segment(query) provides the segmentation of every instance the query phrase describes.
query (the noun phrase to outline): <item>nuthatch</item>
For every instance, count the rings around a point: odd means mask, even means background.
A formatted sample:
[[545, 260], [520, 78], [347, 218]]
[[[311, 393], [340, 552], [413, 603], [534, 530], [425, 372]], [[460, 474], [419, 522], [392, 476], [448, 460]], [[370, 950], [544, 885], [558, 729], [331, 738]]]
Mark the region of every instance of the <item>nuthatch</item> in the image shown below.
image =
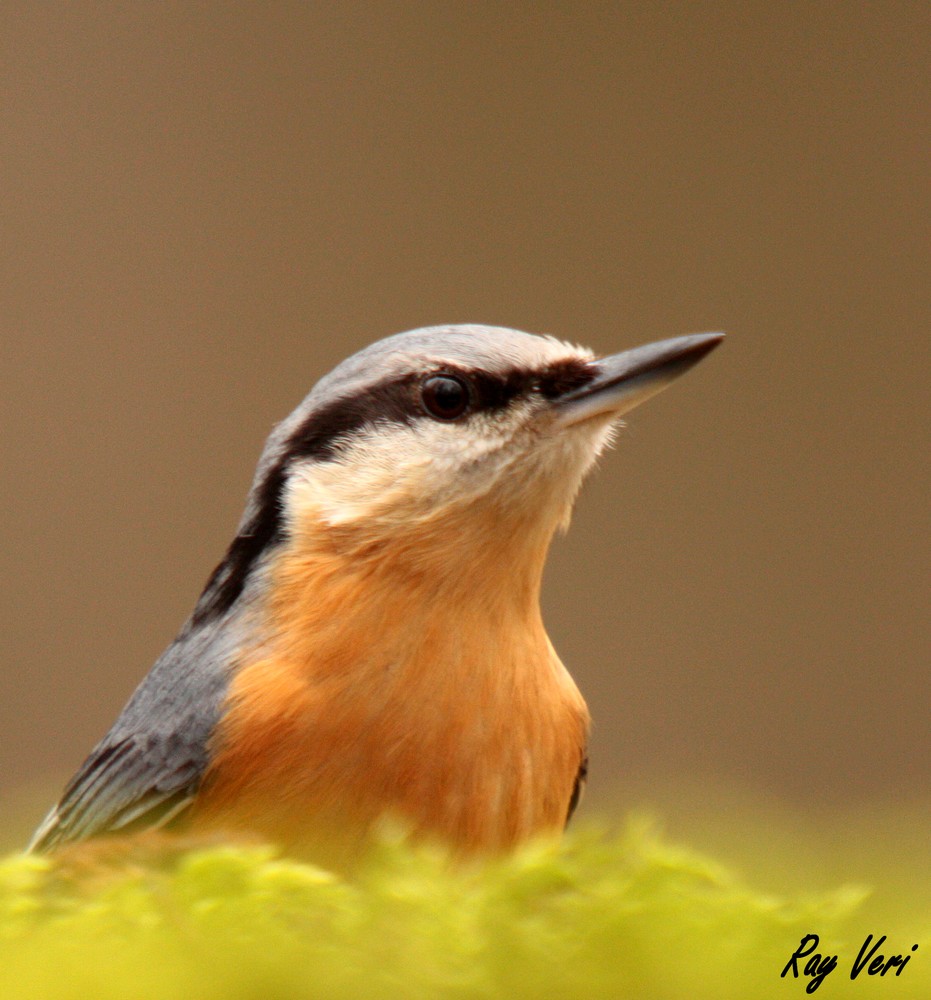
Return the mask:
[[416, 330], [383, 339], [343, 362], [271, 434], [261, 457], [238, 532], [177, 638], [159, 659], [35, 834], [30, 848], [38, 852], [99, 835], [154, 828], [253, 834], [305, 855], [336, 843], [344, 855], [362, 847], [382, 819], [395, 817], [417, 837], [438, 840], [464, 855], [507, 849], [535, 835], [561, 831], [575, 807], [586, 775], [587, 707], [544, 630], [538, 601], [545, 558], [555, 529], [566, 526], [577, 491], [622, 415], [695, 364], [721, 341], [721, 334], [686, 335], [603, 358], [553, 339], [502, 328], [462, 325]]

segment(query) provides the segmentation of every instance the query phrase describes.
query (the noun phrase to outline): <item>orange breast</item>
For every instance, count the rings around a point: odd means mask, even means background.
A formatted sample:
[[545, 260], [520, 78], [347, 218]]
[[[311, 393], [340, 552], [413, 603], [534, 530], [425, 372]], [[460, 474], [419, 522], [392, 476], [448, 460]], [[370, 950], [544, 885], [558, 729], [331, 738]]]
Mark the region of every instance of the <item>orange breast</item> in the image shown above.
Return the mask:
[[437, 838], [463, 854], [507, 849], [536, 834], [561, 831], [586, 741], [588, 718], [584, 702], [546, 638], [535, 600], [508, 600], [509, 587], [477, 599], [467, 591], [427, 585], [416, 573], [390, 571], [376, 558], [346, 560], [312, 547], [299, 556], [289, 555], [273, 568], [267, 613], [273, 624], [266, 647], [250, 655], [233, 680], [225, 713], [215, 736], [211, 765], [194, 813], [194, 826], [249, 832], [280, 842], [294, 852], [331, 858], [354, 854], [382, 819], [396, 819], [418, 837]]

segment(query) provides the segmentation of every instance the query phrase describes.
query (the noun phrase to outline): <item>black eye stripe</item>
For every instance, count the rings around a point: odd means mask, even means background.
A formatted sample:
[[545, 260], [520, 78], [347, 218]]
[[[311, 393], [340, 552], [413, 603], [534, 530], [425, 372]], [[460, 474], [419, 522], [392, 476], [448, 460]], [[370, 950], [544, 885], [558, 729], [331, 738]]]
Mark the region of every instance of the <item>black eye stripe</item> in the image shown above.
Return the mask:
[[538, 377], [538, 389], [542, 395], [548, 399], [554, 399], [572, 390], [580, 388], [593, 380], [599, 374], [599, 368], [596, 362], [586, 361], [578, 359], [570, 359], [548, 366]]
[[[338, 453], [340, 444], [361, 428], [378, 424], [408, 425], [418, 419], [430, 419], [420, 406], [419, 389], [427, 373], [420, 372], [384, 380], [355, 395], [338, 399], [311, 413], [284, 444], [281, 454], [253, 495], [258, 507], [244, 530], [233, 541], [222, 562], [217, 566], [198, 602], [191, 621], [195, 627], [226, 613], [240, 596], [256, 563], [284, 537], [282, 496], [291, 462], [309, 457], [321, 460], [331, 459]], [[469, 386], [473, 412], [501, 410], [520, 397], [538, 393], [548, 400], [589, 383], [598, 373], [597, 363], [569, 358], [538, 371], [514, 369], [504, 372], [439, 367], [434, 374], [461, 377]]]
[[581, 388], [596, 377], [598, 370], [596, 363], [578, 359], [568, 359], [561, 362], [554, 363], [539, 371], [533, 371], [515, 368], [502, 373], [482, 370], [447, 370], [468, 380], [476, 389], [477, 400], [475, 410], [491, 410], [504, 408], [517, 398], [537, 393], [548, 399], [553, 399], [574, 389]]
[[408, 424], [423, 414], [418, 396], [422, 381], [431, 375], [459, 378], [470, 388], [470, 412], [503, 409], [518, 397], [538, 393], [548, 400], [585, 385], [597, 375], [597, 364], [579, 359], [567, 359], [536, 371], [516, 368], [501, 372], [445, 366], [438, 367], [434, 372], [409, 373], [379, 382], [352, 396], [340, 398], [312, 413], [287, 444], [285, 454], [291, 458], [310, 457], [325, 459], [333, 457], [340, 441], [363, 427], [381, 423]]

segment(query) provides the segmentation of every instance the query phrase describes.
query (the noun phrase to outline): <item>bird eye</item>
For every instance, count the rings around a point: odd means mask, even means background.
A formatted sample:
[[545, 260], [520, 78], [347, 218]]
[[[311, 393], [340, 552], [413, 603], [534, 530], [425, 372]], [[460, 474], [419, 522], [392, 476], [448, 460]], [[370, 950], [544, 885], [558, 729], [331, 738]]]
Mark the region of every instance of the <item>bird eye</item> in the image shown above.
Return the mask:
[[455, 420], [464, 414], [469, 406], [470, 396], [468, 387], [463, 380], [454, 375], [431, 375], [422, 384], [421, 395], [424, 406], [430, 415], [439, 420]]

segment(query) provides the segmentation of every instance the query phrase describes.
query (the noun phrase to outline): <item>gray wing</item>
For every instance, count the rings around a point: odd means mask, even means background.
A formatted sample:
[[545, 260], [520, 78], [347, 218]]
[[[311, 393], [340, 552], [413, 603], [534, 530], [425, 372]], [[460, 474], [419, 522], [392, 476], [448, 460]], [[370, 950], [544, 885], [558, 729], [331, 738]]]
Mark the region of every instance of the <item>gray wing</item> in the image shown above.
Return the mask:
[[208, 763], [208, 744], [228, 685], [237, 631], [228, 621], [225, 628], [193, 629], [188, 626], [160, 658], [129, 701], [112, 729], [90, 754], [34, 835], [28, 850], [42, 853], [64, 844], [103, 834], [167, 825], [187, 809], [194, 798]]
[[92, 752], [66, 788], [59, 803], [50, 811], [36, 832], [29, 846], [29, 851], [46, 852], [65, 843], [81, 840], [103, 833], [126, 831], [138, 828], [164, 826], [186, 809], [192, 800], [204, 769], [197, 747], [183, 745], [175, 733], [167, 739], [144, 734], [112, 742], [105, 740]]

